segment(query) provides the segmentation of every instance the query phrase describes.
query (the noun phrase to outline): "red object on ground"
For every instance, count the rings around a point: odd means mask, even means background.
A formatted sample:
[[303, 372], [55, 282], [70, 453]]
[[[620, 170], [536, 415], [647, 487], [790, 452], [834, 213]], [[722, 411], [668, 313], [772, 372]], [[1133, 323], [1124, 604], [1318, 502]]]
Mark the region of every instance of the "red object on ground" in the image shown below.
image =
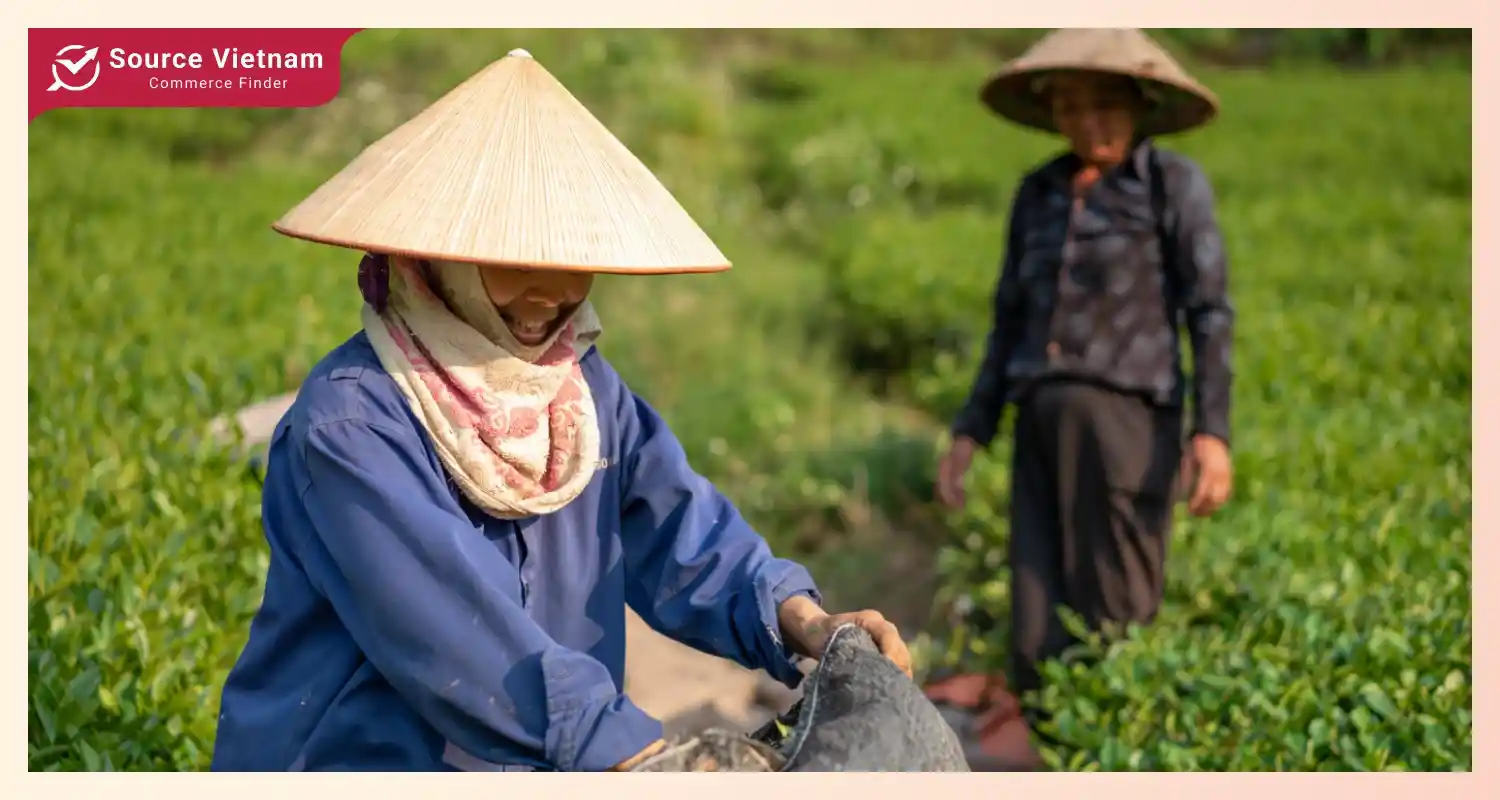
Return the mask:
[[1031, 743], [1031, 730], [1024, 716], [1018, 699], [1008, 689], [1003, 675], [958, 674], [929, 681], [924, 687], [925, 694], [939, 709], [958, 734], [972, 771], [1035, 771], [1042, 767], [1041, 757]]

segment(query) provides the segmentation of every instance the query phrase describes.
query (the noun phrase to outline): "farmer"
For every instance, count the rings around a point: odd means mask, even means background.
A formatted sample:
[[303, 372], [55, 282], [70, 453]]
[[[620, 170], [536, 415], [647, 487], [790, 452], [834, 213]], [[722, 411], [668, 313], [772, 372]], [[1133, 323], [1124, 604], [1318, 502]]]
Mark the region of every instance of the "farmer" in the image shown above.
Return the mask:
[[835, 626], [850, 622], [869, 632], [884, 653], [910, 675], [909, 653], [894, 627], [874, 611], [829, 615], [805, 568], [775, 556], [723, 495], [692, 470], [666, 422], [627, 386], [594, 344], [601, 326], [587, 299], [596, 273], [647, 274], [721, 271], [729, 263], [653, 175], [528, 54], [515, 50], [376, 143], [275, 225], [285, 235], [362, 251], [363, 329], [317, 364], [273, 435], [262, 505], [270, 562], [263, 603], [224, 689], [213, 766], [216, 770], [597, 771], [628, 769], [661, 748], [662, 726], [622, 694], [627, 604], [652, 626], [679, 641], [797, 685], [797, 657], [818, 658]]
[[[1187, 158], [1158, 148], [1149, 137], [1183, 131], [1210, 121], [1218, 102], [1145, 35], [1135, 30], [1061, 30], [1049, 35], [987, 82], [981, 97], [991, 110], [1021, 125], [1062, 135], [1070, 149], [1024, 177], [1015, 193], [987, 351], [967, 403], [952, 426], [952, 445], [939, 465], [939, 499], [956, 508], [965, 502], [964, 479], [976, 451], [991, 445], [1005, 404], [1016, 404], [1010, 510], [1012, 688], [1022, 693], [1039, 687], [1038, 665], [1072, 644], [1054, 609], [1066, 605], [1097, 630], [1153, 620], [1163, 596], [1164, 568], [1180, 466], [1196, 474], [1188, 507], [1194, 515], [1211, 515], [1231, 496], [1230, 417], [1232, 309], [1228, 299], [1226, 261], [1210, 186], [1203, 172]], [[1184, 453], [1184, 392], [1178, 325], [1189, 333], [1194, 360], [1190, 441]]]

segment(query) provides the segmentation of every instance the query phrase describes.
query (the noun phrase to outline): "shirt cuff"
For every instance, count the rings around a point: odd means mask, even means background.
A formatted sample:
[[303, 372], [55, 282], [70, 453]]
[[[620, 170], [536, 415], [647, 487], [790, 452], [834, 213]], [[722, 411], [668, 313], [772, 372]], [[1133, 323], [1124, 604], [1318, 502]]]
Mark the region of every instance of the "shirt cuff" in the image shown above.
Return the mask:
[[971, 439], [982, 449], [988, 449], [999, 432], [1000, 421], [1003, 417], [1003, 404], [998, 412], [971, 401], [960, 411], [949, 430], [951, 438], [967, 437]]
[[823, 599], [806, 568], [787, 562], [781, 562], [789, 565], [787, 570], [778, 575], [762, 577], [756, 581], [756, 619], [742, 621], [741, 630], [754, 630], [754, 649], [760, 666], [774, 679], [791, 689], [795, 689], [805, 677], [798, 664], [802, 657], [793, 652], [780, 631], [779, 607], [794, 596], [805, 596], [821, 607]]
[[[554, 719], [552, 724], [561, 728], [553, 761], [560, 770], [568, 772], [604, 772], [638, 754], [663, 736], [663, 724], [648, 715], [622, 693], [602, 701], [589, 705], [576, 714]], [[549, 746], [553, 737], [549, 734]]]
[[1200, 417], [1195, 423], [1193, 429], [1194, 436], [1201, 435], [1211, 436], [1221, 441], [1227, 448], [1231, 447], [1228, 421], [1216, 420]]
[[631, 758], [662, 737], [663, 729], [661, 722], [647, 714], [618, 689], [607, 674], [594, 674], [594, 670], [581, 669], [576, 656], [553, 657], [545, 652], [540, 659], [548, 694], [545, 698], [548, 726], [544, 741], [547, 761], [563, 772], [599, 772], [606, 771]]

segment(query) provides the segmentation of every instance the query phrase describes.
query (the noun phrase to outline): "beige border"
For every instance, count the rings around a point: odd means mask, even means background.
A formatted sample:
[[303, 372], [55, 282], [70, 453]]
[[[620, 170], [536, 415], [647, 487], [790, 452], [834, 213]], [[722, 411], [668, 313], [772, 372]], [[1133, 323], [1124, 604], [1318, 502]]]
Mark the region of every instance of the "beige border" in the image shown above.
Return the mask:
[[[1127, 5], [1085, 0], [1009, 3], [992, 0], [926, 0], [917, 4], [877, 0], [723, 3], [694, 0], [553, 0], [547, 3], [433, 2], [377, 9], [369, 2], [330, 0], [320, 6], [301, 0], [261, 0], [251, 5], [159, 0], [153, 4], [86, 0], [49, 13], [28, 9], [26, 23], [37, 27], [200, 26], [441, 27], [503, 22], [515, 27], [547, 27], [587, 20], [590, 27], [688, 26], [1037, 27], [1125, 25], [1335, 27], [1354, 23], [1384, 27], [1475, 27], [1475, 73], [1494, 75], [1500, 38], [1477, 24], [1494, 15], [1489, 0], [1268, 0], [1230, 6], [1190, 0], [1147, 0]], [[815, 775], [696, 777], [507, 774], [504, 778], [476, 775], [290, 776], [29, 774], [5, 780], [16, 797], [49, 798], [74, 797], [153, 800], [211, 795], [224, 800], [276, 798], [326, 800], [342, 789], [365, 799], [428, 796], [491, 798], [543, 797], [560, 789], [612, 797], [659, 798], [677, 794], [698, 800], [709, 781], [725, 784], [711, 790], [717, 798], [758, 798], [790, 791], [873, 800], [906, 800], [921, 793], [970, 791], [1000, 797], [1053, 796], [1060, 791], [1158, 799], [1164, 794], [1256, 797], [1289, 791], [1312, 798], [1427, 795], [1452, 800], [1456, 791], [1480, 797], [1482, 779], [1471, 775], [1362, 777], [1347, 775], [1228, 776], [1210, 775]], [[18, 472], [4, 482], [4, 503], [21, 527], [26, 524], [25, 476], [19, 455], [26, 450], [25, 433], [20, 423], [7, 434]], [[0, 749], [19, 772], [25, 768], [22, 692], [5, 703], [15, 739]], [[6, 347], [20, 360], [25, 359], [26, 310], [14, 293], [0, 293], [15, 313], [0, 316], [17, 335]], [[27, 201], [19, 182], [12, 182], [5, 205], [19, 212], [8, 223], [17, 252], [25, 238]], [[1491, 102], [1476, 99], [1474, 141], [1497, 141]], [[1474, 219], [1493, 219], [1492, 190], [1486, 180], [1476, 182]], [[15, 31], [7, 59], [19, 75], [26, 65], [26, 32]], [[20, 603], [4, 620], [7, 639], [23, 642], [26, 617]], [[26, 84], [14, 79], [4, 85], [16, 106], [11, 136], [18, 134]], [[1475, 543], [1476, 572], [1488, 572], [1497, 546], [1481, 536]], [[1492, 224], [1475, 229], [1475, 259], [1492, 256]], [[1493, 607], [1497, 589], [1475, 574], [1474, 605]], [[1474, 763], [1484, 769], [1494, 739], [1476, 727]], [[6, 553], [7, 571], [24, 582], [25, 552], [16, 544]], [[1500, 320], [1476, 308], [1476, 317], [1498, 325], [1477, 329], [1479, 351], [1500, 332]], [[1494, 274], [1482, 269], [1475, 274], [1476, 305], [1486, 304], [1483, 284], [1500, 287]], [[1487, 681], [1481, 679], [1474, 689], [1476, 722], [1487, 714]], [[23, 653], [15, 653], [4, 668], [12, 680], [25, 681]], [[1483, 626], [1476, 626], [1476, 665], [1494, 644]], [[26, 403], [18, 386], [13, 392], [8, 420], [24, 420]], [[1476, 442], [1494, 436], [1493, 423], [1475, 418]], [[1475, 397], [1483, 405], [1494, 384], [1476, 375]], [[1488, 175], [1495, 166], [1482, 151], [1476, 169]], [[1479, 464], [1495, 451], [1476, 447]], [[1486, 502], [1475, 506], [1481, 516], [1494, 513]], [[15, 156], [23, 175], [27, 168], [24, 156]], [[25, 153], [24, 137], [14, 150]]]

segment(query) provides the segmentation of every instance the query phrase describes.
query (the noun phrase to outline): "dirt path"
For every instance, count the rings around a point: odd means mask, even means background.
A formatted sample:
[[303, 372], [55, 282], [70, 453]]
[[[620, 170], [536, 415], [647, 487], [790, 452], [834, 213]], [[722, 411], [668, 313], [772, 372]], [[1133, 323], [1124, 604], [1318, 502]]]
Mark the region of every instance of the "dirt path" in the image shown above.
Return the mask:
[[[747, 670], [729, 661], [704, 654], [669, 639], [651, 629], [633, 612], [627, 611], [626, 694], [646, 712], [666, 723], [669, 728], [700, 728], [712, 724], [730, 724], [746, 730], [763, 724], [788, 706], [795, 696], [761, 673]], [[774, 711], [761, 704], [768, 701], [778, 706]]]

